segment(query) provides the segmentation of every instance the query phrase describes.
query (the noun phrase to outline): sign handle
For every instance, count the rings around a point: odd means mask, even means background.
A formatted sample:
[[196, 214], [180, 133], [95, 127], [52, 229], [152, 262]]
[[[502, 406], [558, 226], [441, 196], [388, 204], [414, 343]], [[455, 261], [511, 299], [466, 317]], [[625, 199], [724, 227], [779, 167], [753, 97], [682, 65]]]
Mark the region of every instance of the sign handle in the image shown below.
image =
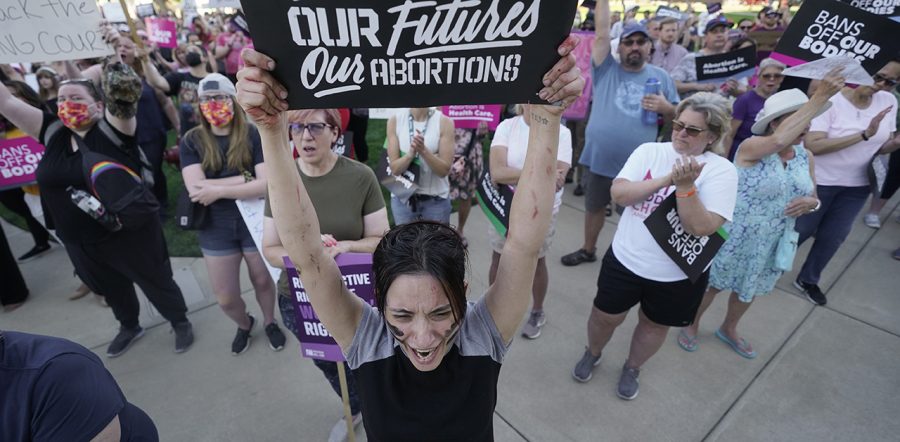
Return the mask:
[[143, 42], [137, 34], [137, 30], [133, 20], [126, 5], [125, 0], [118, 0], [121, 6], [129, 27], [132, 39], [139, 49], [143, 50], [144, 46]]
[[353, 420], [349, 403], [349, 395], [346, 374], [344, 364], [343, 362], [336, 362], [338, 370], [339, 380], [344, 410], [345, 417], [348, 433], [348, 442], [355, 442], [355, 437], [353, 425]]

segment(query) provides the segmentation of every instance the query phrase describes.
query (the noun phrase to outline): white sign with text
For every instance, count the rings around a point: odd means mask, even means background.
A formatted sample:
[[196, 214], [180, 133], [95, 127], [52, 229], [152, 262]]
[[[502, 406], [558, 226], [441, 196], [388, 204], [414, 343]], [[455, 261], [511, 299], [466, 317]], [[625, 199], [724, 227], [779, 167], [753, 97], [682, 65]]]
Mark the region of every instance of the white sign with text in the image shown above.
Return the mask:
[[0, 0], [0, 63], [27, 62], [43, 62], [101, 57], [112, 53], [111, 48], [103, 42], [99, 28], [102, 18], [94, 0]]

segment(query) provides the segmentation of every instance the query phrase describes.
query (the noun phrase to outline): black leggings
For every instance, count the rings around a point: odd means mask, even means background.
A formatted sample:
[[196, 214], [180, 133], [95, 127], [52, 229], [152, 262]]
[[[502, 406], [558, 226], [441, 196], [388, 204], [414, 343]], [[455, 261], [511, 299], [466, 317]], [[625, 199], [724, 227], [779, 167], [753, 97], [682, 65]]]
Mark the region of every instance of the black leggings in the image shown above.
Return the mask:
[[890, 156], [885, 181], [883, 187], [882, 186], [881, 198], [886, 200], [892, 197], [900, 187], [900, 151], [895, 151]]
[[33, 237], [35, 245], [48, 245], [50, 234], [46, 229], [32, 214], [25, 200], [25, 192], [20, 188], [14, 188], [0, 191], [0, 202], [11, 211], [24, 218], [26, 222], [30, 232]]
[[157, 216], [150, 216], [139, 230], [116, 232], [101, 242], [89, 244], [65, 243], [66, 249], [81, 280], [93, 291], [104, 296], [115, 316], [124, 327], [133, 328], [139, 325], [140, 304], [135, 291], [134, 284], [138, 285], [149, 300], [165, 319], [174, 324], [187, 321], [186, 314], [187, 309], [180, 289], [174, 280], [165, 240], [160, 221]]

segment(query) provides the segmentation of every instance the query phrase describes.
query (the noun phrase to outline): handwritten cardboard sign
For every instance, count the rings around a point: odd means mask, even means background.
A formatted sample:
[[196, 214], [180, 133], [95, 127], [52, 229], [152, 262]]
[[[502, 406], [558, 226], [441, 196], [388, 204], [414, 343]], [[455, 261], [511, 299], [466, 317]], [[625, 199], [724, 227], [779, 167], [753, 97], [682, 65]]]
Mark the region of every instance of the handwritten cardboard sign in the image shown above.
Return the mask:
[[[302, 357], [337, 362], [346, 360], [340, 348], [319, 319], [310, 302], [296, 268], [288, 257], [284, 257], [285, 264], [295, 311]], [[372, 255], [365, 253], [345, 253], [337, 256], [335, 260], [340, 268], [344, 284], [350, 291], [358, 296], [371, 306], [375, 306], [374, 287], [374, 274], [372, 268]]]
[[897, 53], [900, 48], [900, 23], [835, 0], [819, 0], [814, 2], [804, 2], [791, 22], [771, 56], [789, 66], [793, 66], [822, 58], [841, 56], [853, 58], [860, 62], [867, 72], [874, 74], [890, 61]]
[[23, 137], [14, 139], [0, 140], [0, 190], [17, 187], [36, 182], [35, 172], [46, 148], [37, 141], [30, 137]]
[[454, 121], [455, 128], [466, 129], [477, 129], [481, 123], [487, 123], [489, 130], [495, 130], [500, 120], [503, 106], [499, 105], [453, 105], [442, 107], [441, 112]]
[[696, 70], [697, 80], [699, 83], [710, 82], [719, 82], [725, 79], [737, 79], [750, 76], [755, 72], [757, 49], [751, 46], [726, 53], [706, 56], [697, 57], [696, 62]]
[[0, 0], [0, 63], [43, 62], [100, 57], [111, 54], [113, 50], [102, 41], [99, 25], [102, 19], [100, 12], [93, 1], [75, 0], [57, 0], [45, 2], [18, 0]]
[[275, 76], [288, 90], [290, 108], [369, 107], [423, 107], [433, 105], [519, 103], [542, 101], [535, 95], [542, 87], [542, 77], [559, 59], [557, 49], [569, 33], [576, 9], [576, 0], [479, 0], [450, 2], [391, 0], [305, 0], [302, 4], [292, 0], [244, 1], [242, 3], [256, 49], [274, 58], [277, 64]]
[[692, 282], [696, 282], [708, 267], [720, 248], [728, 238], [728, 234], [721, 228], [715, 233], [708, 236], [698, 237], [686, 232], [680, 220], [676, 205], [676, 196], [673, 191], [643, 222], [655, 240], [663, 250], [688, 277]]
[[156, 43], [158, 47], [165, 48], [175, 48], [177, 45], [177, 25], [175, 21], [169, 19], [157, 17], [147, 17], [145, 20], [148, 36], [151, 42]]

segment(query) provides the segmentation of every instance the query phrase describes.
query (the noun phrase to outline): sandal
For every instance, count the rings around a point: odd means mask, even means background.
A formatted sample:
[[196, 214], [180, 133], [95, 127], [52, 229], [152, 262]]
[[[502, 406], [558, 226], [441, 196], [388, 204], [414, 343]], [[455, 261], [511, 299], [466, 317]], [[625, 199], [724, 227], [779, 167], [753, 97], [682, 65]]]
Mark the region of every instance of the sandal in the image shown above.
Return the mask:
[[695, 352], [698, 348], [698, 337], [696, 336], [691, 337], [687, 335], [684, 329], [681, 329], [678, 335], [677, 342], [680, 347], [684, 350], [688, 352]]
[[755, 358], [757, 354], [747, 342], [742, 338], [737, 342], [730, 340], [720, 329], [715, 332], [715, 334], [718, 338], [727, 344], [737, 353], [744, 358], [751, 359]]

